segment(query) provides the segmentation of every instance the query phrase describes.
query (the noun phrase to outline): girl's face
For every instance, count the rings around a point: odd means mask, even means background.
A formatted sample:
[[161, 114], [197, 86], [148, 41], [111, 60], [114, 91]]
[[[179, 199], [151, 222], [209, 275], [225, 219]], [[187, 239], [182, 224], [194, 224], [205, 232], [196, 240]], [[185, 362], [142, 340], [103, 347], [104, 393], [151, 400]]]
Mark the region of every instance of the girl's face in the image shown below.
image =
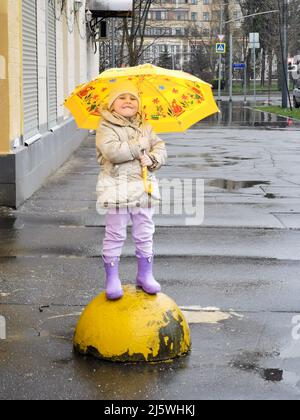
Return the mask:
[[128, 118], [130, 118], [134, 116], [138, 113], [139, 104], [137, 99], [132, 95], [128, 93], [127, 93], [120, 95], [115, 101], [113, 105], [113, 110], [122, 116]]

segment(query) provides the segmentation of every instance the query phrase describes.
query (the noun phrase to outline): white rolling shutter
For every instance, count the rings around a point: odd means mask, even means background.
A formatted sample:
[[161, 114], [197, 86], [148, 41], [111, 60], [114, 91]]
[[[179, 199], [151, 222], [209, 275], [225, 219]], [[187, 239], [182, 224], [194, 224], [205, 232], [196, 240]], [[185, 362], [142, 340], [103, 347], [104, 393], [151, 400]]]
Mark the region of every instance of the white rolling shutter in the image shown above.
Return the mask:
[[47, 10], [47, 72], [47, 79], [48, 101], [48, 127], [49, 129], [53, 127], [57, 124], [57, 77], [56, 54], [56, 24], [55, 11], [53, 6], [54, 2], [48, 2], [48, 0], [46, 4]]
[[36, 0], [22, 0], [22, 17], [23, 49], [23, 99], [24, 121], [24, 140], [28, 139], [38, 134], [39, 130], [39, 119], [38, 96], [38, 77], [37, 36], [37, 11]]

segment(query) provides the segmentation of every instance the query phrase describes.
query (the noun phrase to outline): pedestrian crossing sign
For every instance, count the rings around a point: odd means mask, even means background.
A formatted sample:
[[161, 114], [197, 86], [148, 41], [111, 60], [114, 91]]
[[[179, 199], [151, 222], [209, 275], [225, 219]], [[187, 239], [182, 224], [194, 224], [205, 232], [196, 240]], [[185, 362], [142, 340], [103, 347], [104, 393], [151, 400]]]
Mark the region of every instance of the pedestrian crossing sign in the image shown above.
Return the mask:
[[217, 43], [216, 46], [216, 53], [221, 54], [225, 54], [226, 52], [226, 43]]

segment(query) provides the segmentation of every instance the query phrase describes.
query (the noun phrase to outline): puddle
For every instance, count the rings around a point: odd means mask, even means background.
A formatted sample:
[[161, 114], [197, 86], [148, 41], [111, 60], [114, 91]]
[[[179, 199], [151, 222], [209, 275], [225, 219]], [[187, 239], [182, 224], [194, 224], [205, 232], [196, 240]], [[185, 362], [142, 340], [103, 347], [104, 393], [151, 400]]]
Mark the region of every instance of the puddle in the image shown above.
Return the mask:
[[[199, 171], [203, 170], [207, 168], [207, 166], [212, 167], [219, 167], [234, 166], [238, 164], [243, 161], [253, 160], [254, 158], [249, 157], [231, 156], [224, 156], [227, 152], [221, 152], [213, 155], [208, 153], [204, 153], [195, 155], [187, 154], [179, 154], [172, 157], [177, 159], [190, 158], [194, 158], [194, 161], [178, 165], [177, 166], [181, 168], [186, 168]], [[195, 163], [195, 158], [202, 158], [203, 163]], [[215, 156], [218, 154], [220, 156]]]
[[270, 364], [273, 358], [275, 364], [283, 365], [281, 361], [296, 357], [299, 358], [299, 347], [294, 344], [281, 353], [277, 352], [268, 353], [250, 352], [245, 352], [234, 359], [230, 364], [230, 366], [243, 371], [252, 372], [259, 375], [264, 380], [267, 382], [279, 383], [280, 382], [298, 389], [300, 386], [300, 378], [298, 373], [293, 372], [276, 367], [272, 368], [265, 368], [260, 365], [264, 362]]
[[267, 359], [274, 358], [279, 356], [278, 352], [269, 353], [249, 352], [245, 352], [237, 357], [230, 365], [233, 367], [243, 371], [252, 372], [260, 375], [263, 380], [270, 382], [280, 382], [283, 380], [284, 372], [283, 370], [275, 368], [265, 368], [261, 367], [259, 363], [261, 359]]
[[199, 164], [194, 164], [176, 165], [181, 168], [186, 168], [198, 171], [206, 170], [208, 166], [212, 168], [214, 167], [216, 168], [228, 166], [234, 166], [238, 164], [238, 162], [224, 162], [216, 163], [218, 162], [212, 163], [209, 162], [207, 165], [207, 163]]
[[224, 101], [219, 104], [220, 114], [216, 114], [198, 123], [191, 128], [196, 129], [206, 128], [212, 126], [243, 127], [247, 127], [271, 129], [280, 129], [293, 127], [298, 128], [300, 127], [300, 122], [293, 120], [287, 118], [261, 111], [257, 111], [250, 107], [250, 103], [244, 104], [244, 102], [232, 102]]
[[225, 156], [224, 159], [228, 159], [241, 161], [248, 160], [253, 160], [254, 158], [239, 157], [237, 156]]
[[283, 379], [283, 370], [277, 369], [260, 369], [258, 370], [262, 378], [267, 381], [276, 382], [281, 382]]
[[207, 185], [214, 187], [220, 188], [225, 190], [232, 191], [249, 188], [251, 188], [257, 185], [270, 185], [270, 181], [261, 181], [257, 180], [249, 181], [237, 181], [226, 179], [215, 179], [211, 181], [209, 181]]
[[267, 193], [263, 196], [266, 198], [271, 199], [275, 199], [276, 197], [276, 195], [272, 193]]

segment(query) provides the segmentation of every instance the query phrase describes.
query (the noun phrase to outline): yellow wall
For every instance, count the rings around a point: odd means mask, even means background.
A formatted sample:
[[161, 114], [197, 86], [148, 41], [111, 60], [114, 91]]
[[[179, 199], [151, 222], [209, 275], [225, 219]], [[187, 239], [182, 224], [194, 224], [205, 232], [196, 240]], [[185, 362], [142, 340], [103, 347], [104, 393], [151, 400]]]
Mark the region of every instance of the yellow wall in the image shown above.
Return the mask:
[[1, 65], [0, 68], [0, 154], [6, 154], [10, 152], [10, 142], [15, 139], [20, 137], [22, 133], [23, 116], [22, 115], [22, 84], [21, 75], [22, 77], [21, 48], [22, 43], [21, 34], [21, 8], [22, 0], [0, 0], [0, 54], [2, 63], [4, 63], [4, 74], [1, 75]]

